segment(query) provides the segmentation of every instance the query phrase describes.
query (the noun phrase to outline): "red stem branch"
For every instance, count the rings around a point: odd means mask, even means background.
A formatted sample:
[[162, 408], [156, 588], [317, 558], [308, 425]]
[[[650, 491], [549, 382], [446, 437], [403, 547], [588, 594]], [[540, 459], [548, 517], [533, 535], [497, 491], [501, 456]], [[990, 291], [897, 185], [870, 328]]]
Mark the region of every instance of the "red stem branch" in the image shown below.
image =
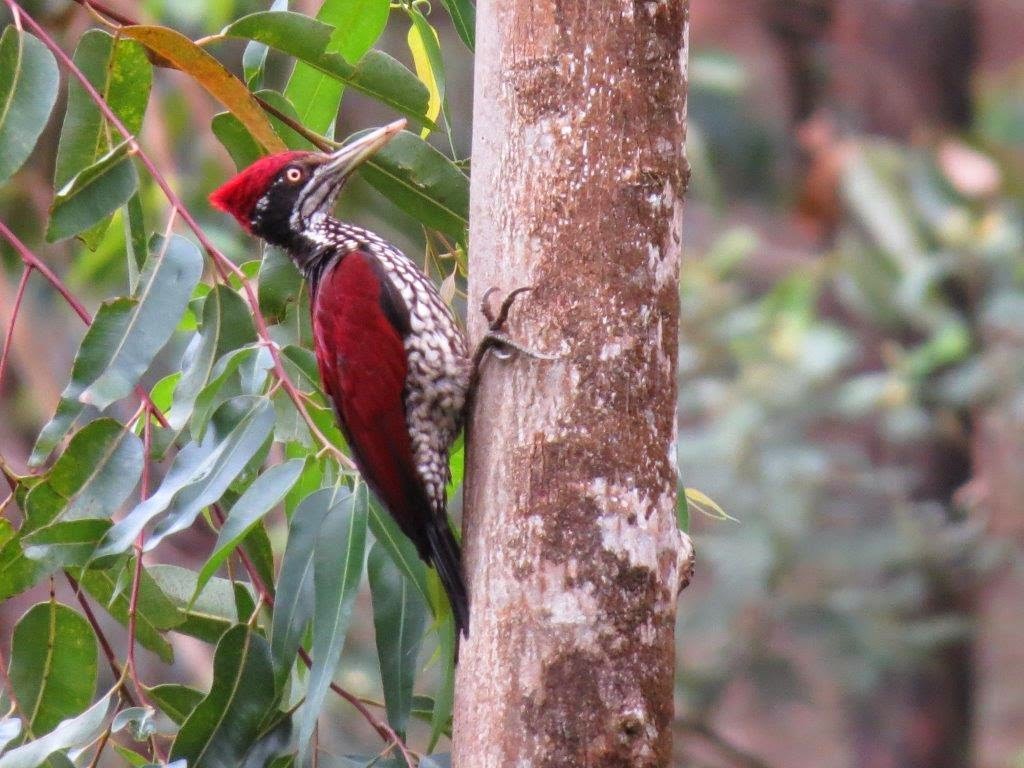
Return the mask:
[[26, 264], [22, 273], [13, 305], [11, 317], [7, 328], [2, 352], [0, 352], [0, 384], [2, 384], [10, 350], [14, 331], [23, 298], [33, 267], [30, 265]]

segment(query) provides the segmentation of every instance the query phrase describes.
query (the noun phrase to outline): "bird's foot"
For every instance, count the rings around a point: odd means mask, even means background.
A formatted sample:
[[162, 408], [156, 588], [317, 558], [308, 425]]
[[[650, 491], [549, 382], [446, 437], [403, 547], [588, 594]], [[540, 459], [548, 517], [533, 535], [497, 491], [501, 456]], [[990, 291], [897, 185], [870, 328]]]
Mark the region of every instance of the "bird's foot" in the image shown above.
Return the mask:
[[497, 290], [494, 286], [487, 290], [481, 300], [481, 311], [490, 324], [474, 355], [474, 370], [478, 367], [487, 351], [493, 351], [494, 355], [500, 359], [507, 359], [515, 352], [531, 358], [543, 360], [558, 360], [560, 355], [545, 353], [532, 349], [514, 340], [505, 333], [504, 329], [510, 311], [519, 295], [533, 290], [533, 286], [521, 286], [509, 292], [503, 300], [497, 312], [494, 311], [489, 299]]

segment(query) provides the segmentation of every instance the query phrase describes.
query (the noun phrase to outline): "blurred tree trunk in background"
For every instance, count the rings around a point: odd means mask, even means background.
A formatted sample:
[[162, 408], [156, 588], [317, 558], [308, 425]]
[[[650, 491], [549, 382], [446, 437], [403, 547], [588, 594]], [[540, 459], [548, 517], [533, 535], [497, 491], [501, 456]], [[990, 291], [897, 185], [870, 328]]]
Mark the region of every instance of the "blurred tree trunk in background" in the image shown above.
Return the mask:
[[554, 363], [517, 357], [505, 363], [488, 362], [468, 438], [465, 502], [465, 557], [472, 606], [470, 639], [462, 644], [455, 715], [454, 764], [462, 768], [505, 766], [667, 766], [670, 760], [675, 656], [674, 617], [685, 546], [676, 526], [676, 384], [682, 203], [687, 174], [684, 158], [687, 6], [685, 2], [501, 3], [489, 0], [478, 11], [471, 219], [470, 335], [479, 340], [483, 323], [475, 310], [488, 288], [535, 287], [513, 309], [510, 335], [541, 349], [565, 353]]

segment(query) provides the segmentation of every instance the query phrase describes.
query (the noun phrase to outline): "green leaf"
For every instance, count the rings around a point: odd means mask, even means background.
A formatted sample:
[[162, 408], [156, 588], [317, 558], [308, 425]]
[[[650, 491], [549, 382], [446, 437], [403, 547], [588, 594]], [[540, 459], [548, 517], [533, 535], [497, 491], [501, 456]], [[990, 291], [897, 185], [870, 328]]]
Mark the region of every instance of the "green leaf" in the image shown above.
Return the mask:
[[[357, 61], [370, 50], [386, 27], [390, 6], [388, 0], [326, 0], [320, 7], [317, 19], [335, 27], [325, 50], [342, 55], [348, 61]], [[345, 86], [304, 63], [298, 62], [287, 85], [286, 94], [298, 109], [300, 122], [315, 131], [333, 136], [333, 128]]]
[[[238, 376], [239, 369], [259, 359], [266, 350], [256, 343], [227, 353], [218, 361], [210, 375], [210, 381], [200, 392], [196, 399], [190, 424], [190, 429], [194, 439], [201, 441], [204, 437], [211, 416], [217, 409], [241, 391], [241, 386], [229, 386]], [[273, 363], [268, 359], [265, 364], [269, 368]]]
[[[428, 98], [427, 90], [415, 75], [400, 63], [381, 51], [369, 50], [352, 64], [341, 54], [324, 48], [322, 40], [334, 30], [330, 26], [296, 13], [286, 12], [260, 12], [243, 17], [223, 30], [222, 34], [229, 37], [242, 37], [263, 42], [304, 62], [314, 69], [354, 88], [420, 123], [433, 125], [425, 116]], [[286, 90], [286, 95], [294, 103], [296, 92]], [[301, 106], [297, 103], [300, 119], [304, 116]]]
[[468, 223], [469, 178], [448, 158], [414, 134], [405, 131], [399, 134], [360, 167], [359, 172], [371, 185], [401, 209], [415, 218], [424, 225], [442, 232], [461, 242], [465, 242]]
[[427, 568], [419, 556], [415, 546], [411, 540], [401, 532], [395, 520], [373, 499], [370, 504], [369, 527], [377, 543], [382, 546], [402, 573], [416, 588], [427, 605], [432, 605], [427, 582]]
[[[74, 55], [75, 63], [133, 135], [140, 131], [152, 83], [152, 66], [147, 58], [145, 48], [135, 41], [124, 39], [116, 40], [106, 32], [98, 29], [90, 29], [81, 37]], [[111, 131], [97, 105], [75, 78], [69, 78], [68, 102], [57, 152], [54, 180], [55, 187], [62, 187], [78, 174], [95, 163], [112, 148]], [[109, 221], [108, 217], [80, 237], [94, 251], [104, 237]]]
[[270, 468], [255, 480], [232, 507], [219, 534], [212, 553], [198, 575], [195, 595], [199, 592], [258, 521], [281, 502], [289, 490], [298, 480], [305, 462], [301, 460], [293, 460]]
[[8, 24], [0, 40], [0, 183], [7, 181], [27, 160], [46, 125], [58, 94], [59, 76], [56, 61], [48, 49], [37, 38]]
[[475, 50], [475, 7], [472, 0], [442, 0], [443, 5], [451, 17], [453, 25], [460, 38], [471, 52]]
[[314, 584], [314, 606], [312, 654], [314, 661], [310, 670], [308, 690], [298, 721], [299, 764], [301, 764], [310, 747], [317, 718], [341, 655], [362, 573], [365, 554], [367, 516], [366, 489], [356, 494], [346, 494], [328, 513], [317, 537], [313, 558]]
[[129, 144], [124, 142], [108, 152], [75, 176], [56, 192], [50, 211], [50, 219], [46, 234], [46, 241], [55, 242], [76, 235], [107, 219], [135, 193], [138, 185], [138, 177], [129, 152]]
[[123, 212], [126, 252], [130, 288], [133, 293], [137, 292], [141, 272], [144, 268], [148, 253], [148, 246], [143, 207], [141, 196], [137, 193], [130, 198]]
[[18, 622], [14, 630], [9, 674], [22, 713], [29, 719], [25, 730], [36, 738], [51, 731], [62, 721], [85, 710], [92, 701], [97, 681], [97, 649], [95, 637], [87, 620], [70, 608], [54, 601], [33, 605]]
[[58, 521], [24, 537], [22, 543], [26, 557], [46, 564], [46, 570], [51, 572], [61, 567], [84, 566], [88, 564], [97, 545], [111, 526], [110, 520], [90, 519], [78, 520]]
[[398, 733], [404, 735], [412, 705], [412, 696], [417, 662], [427, 617], [426, 607], [407, 578], [400, 571], [381, 544], [375, 542], [368, 559], [368, 573], [373, 605], [374, 623], [382, 683], [388, 721]]
[[427, 752], [433, 751], [441, 736], [446, 733], [451, 733], [454, 703], [456, 630], [453, 615], [449, 613], [438, 628], [438, 650], [440, 658], [440, 679], [434, 701], [431, 723], [431, 735]]
[[110, 695], [104, 697], [80, 715], [63, 721], [52, 731], [44, 736], [8, 752], [0, 759], [0, 768], [36, 768], [44, 763], [49, 756], [56, 752], [75, 747], [82, 747], [92, 742], [102, 733], [110, 708]]
[[[146, 569], [143, 569], [140, 581], [136, 619], [136, 638], [142, 646], [154, 652], [166, 663], [173, 661], [173, 650], [161, 633], [176, 627], [184, 621], [184, 616], [160, 589]], [[80, 570], [75, 575], [82, 587], [97, 600], [111, 616], [124, 626], [128, 624], [130, 600], [130, 589], [120, 588], [112, 571]], [[129, 561], [125, 568], [133, 567], [133, 561]]]
[[218, 644], [214, 659], [213, 683], [210, 691], [183, 723], [171, 750], [171, 759], [186, 759], [190, 768], [237, 766], [260, 734], [260, 726], [277, 701], [270, 651], [266, 641], [243, 625], [237, 625], [224, 634]]
[[182, 374], [174, 393], [172, 406], [166, 417], [173, 430], [181, 430], [191, 417], [196, 400], [203, 387], [209, 382], [215, 363], [226, 353], [256, 341], [256, 335], [248, 308], [243, 299], [228, 286], [222, 284], [215, 287], [204, 301], [201, 329], [184, 353], [181, 364]]
[[189, 75], [217, 99], [243, 123], [264, 149], [271, 153], [283, 151], [286, 147], [274, 131], [265, 114], [243, 83], [234, 76], [215, 58], [179, 32], [165, 27], [153, 26], [129, 26], [121, 28], [121, 34], [138, 41], [160, 56], [174, 63], [177, 68]]
[[40, 433], [29, 461], [30, 466], [40, 466], [83, 413], [85, 402], [107, 403], [110, 397], [120, 392], [127, 394], [155, 356], [171, 336], [202, 270], [201, 256], [192, 244], [174, 235], [171, 239], [155, 239], [160, 248], [150, 259], [134, 298], [115, 298], [102, 304], [81, 344], [72, 368], [71, 379], [63, 392], [55, 415]]
[[291, 519], [287, 543], [280, 572], [272, 620], [271, 641], [272, 655], [279, 684], [283, 685], [294, 663], [297, 652], [314, 611], [313, 556], [318, 534], [328, 513], [335, 503], [337, 490], [323, 489], [307, 497], [298, 507]]
[[134, 298], [136, 303], [121, 333], [116, 337], [102, 339], [111, 348], [102, 372], [78, 397], [79, 401], [100, 408], [106, 407], [129, 393], [170, 338], [190, 299], [192, 293], [202, 274], [203, 265], [201, 253], [191, 242], [177, 235], [166, 238], [157, 238], [155, 251], [150, 257]]
[[[242, 61], [243, 71], [246, 84], [251, 90], [256, 90], [262, 81], [267, 55], [270, 49], [265, 45], [251, 40], [243, 50]], [[287, 10], [288, 0], [274, 0], [270, 7], [270, 11], [282, 11]]]
[[261, 310], [269, 322], [280, 322], [284, 318], [289, 304], [294, 304], [303, 285], [303, 277], [286, 252], [278, 248], [269, 246], [264, 249], [259, 276], [259, 302]]
[[172, 565], [152, 565], [147, 570], [161, 590], [185, 617], [183, 622], [175, 626], [175, 631], [215, 644], [224, 633], [239, 620], [235, 605], [234, 593], [231, 580], [217, 578], [210, 580], [202, 589], [197, 586], [197, 574], [189, 569]]
[[65, 565], [82, 564], [95, 544], [87, 542], [109, 524], [106, 520], [125, 500], [137, 484], [142, 468], [142, 448], [140, 439], [112, 419], [99, 419], [87, 425], [74, 436], [61, 456], [48, 473], [39, 480], [24, 497], [22, 504], [26, 516], [20, 532], [21, 540], [5, 542], [0, 551], [0, 600], [31, 587], [47, 574]]
[[243, 397], [224, 404], [216, 413], [209, 429], [201, 443], [190, 443], [179, 452], [159, 488], [110, 530], [96, 553], [97, 559], [123, 553], [131, 546], [135, 539], [154, 518], [167, 512], [146, 542], [147, 551], [158, 545], [162, 539], [190, 526], [202, 509], [220, 499], [230, 484], [263, 446], [273, 429], [274, 415], [270, 402], [264, 399]]
[[173, 684], [161, 684], [147, 690], [147, 695], [175, 724], [181, 725], [204, 698], [204, 694], [200, 691], [183, 685]]
[[37, 530], [59, 519], [65, 521], [107, 519], [120, 507], [138, 483], [144, 463], [142, 442], [135, 434], [113, 419], [103, 418], [91, 422], [73, 436], [65, 450], [41, 483], [34, 486], [25, 499], [26, 525], [22, 532]]
[[[236, 165], [240, 170], [250, 165], [263, 154], [263, 150], [242, 123], [232, 113], [224, 112], [214, 116], [212, 126], [215, 135], [228, 151]], [[285, 142], [290, 149], [315, 150], [315, 146], [299, 133], [275, 116], [269, 115], [276, 132]], [[255, 94], [261, 99], [293, 119], [298, 119], [294, 107], [282, 94], [272, 90], [261, 90]]]

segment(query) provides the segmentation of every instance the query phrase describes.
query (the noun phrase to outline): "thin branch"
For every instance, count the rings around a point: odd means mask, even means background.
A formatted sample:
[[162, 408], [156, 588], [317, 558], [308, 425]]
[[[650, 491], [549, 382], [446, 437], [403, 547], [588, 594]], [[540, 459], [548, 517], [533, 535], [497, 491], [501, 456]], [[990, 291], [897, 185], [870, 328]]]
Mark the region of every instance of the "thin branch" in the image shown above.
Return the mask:
[[28, 720], [25, 716], [25, 712], [21, 706], [16, 694], [13, 684], [8, 673], [8, 666], [3, 654], [2, 649], [0, 649], [0, 678], [2, 678], [3, 685], [13, 706], [14, 710], [21, 713], [23, 718], [27, 726]]
[[33, 270], [32, 266], [26, 264], [24, 268], [20, 279], [15, 298], [9, 323], [7, 328], [2, 352], [0, 352], [0, 385], [2, 383], [7, 363], [16, 322], [27, 285], [29, 279]]
[[91, 0], [73, 0], [87, 9], [100, 13], [118, 24], [130, 26], [139, 24], [139, 22], [133, 20], [115, 11], [102, 3]]

